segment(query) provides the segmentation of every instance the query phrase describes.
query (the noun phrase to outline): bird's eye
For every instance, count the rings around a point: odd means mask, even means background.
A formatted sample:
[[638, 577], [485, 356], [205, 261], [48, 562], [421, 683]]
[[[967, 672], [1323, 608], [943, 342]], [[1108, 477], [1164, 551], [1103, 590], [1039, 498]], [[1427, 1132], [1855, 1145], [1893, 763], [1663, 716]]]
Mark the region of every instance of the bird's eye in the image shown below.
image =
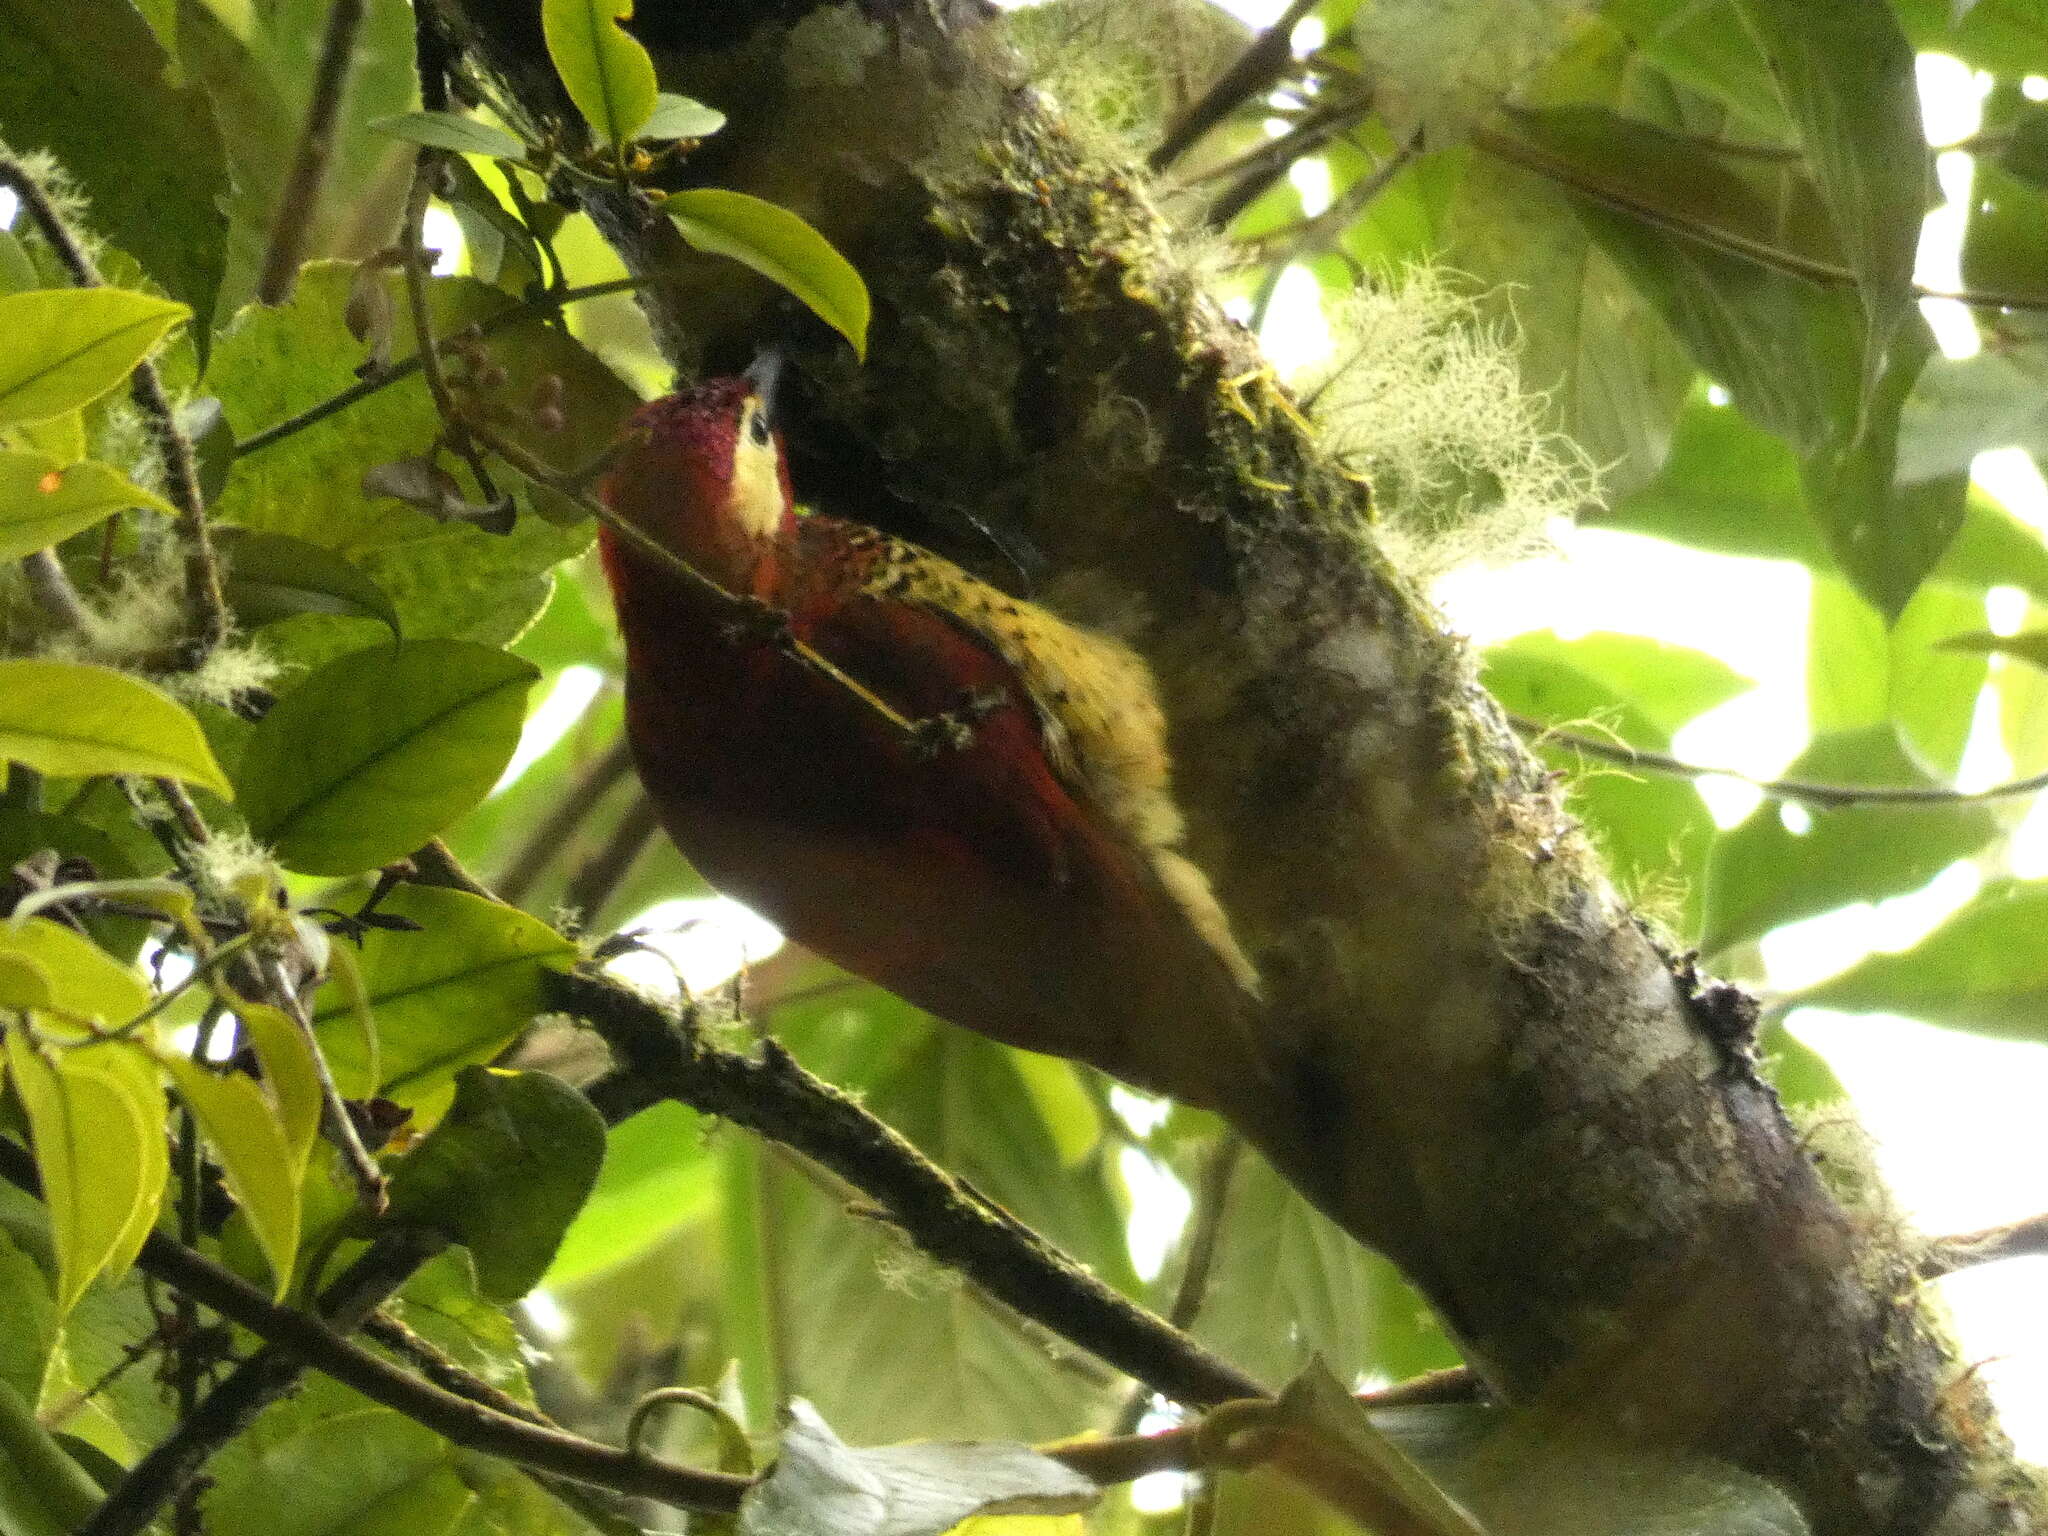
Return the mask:
[[771, 429], [765, 411], [757, 409], [751, 414], [748, 426], [748, 433], [751, 440], [756, 446], [768, 446], [771, 436]]

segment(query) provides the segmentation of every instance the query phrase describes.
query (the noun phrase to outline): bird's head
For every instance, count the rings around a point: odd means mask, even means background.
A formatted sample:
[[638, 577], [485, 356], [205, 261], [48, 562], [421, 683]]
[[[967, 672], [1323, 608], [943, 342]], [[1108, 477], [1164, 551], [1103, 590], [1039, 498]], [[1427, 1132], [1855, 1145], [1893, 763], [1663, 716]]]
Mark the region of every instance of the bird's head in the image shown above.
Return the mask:
[[[771, 353], [742, 376], [714, 378], [645, 405], [629, 420], [623, 448], [600, 488], [607, 505], [729, 589], [750, 591], [764, 563], [794, 528], [796, 513], [781, 441], [772, 419], [775, 362]], [[623, 541], [605, 531], [608, 558], [615, 558]]]

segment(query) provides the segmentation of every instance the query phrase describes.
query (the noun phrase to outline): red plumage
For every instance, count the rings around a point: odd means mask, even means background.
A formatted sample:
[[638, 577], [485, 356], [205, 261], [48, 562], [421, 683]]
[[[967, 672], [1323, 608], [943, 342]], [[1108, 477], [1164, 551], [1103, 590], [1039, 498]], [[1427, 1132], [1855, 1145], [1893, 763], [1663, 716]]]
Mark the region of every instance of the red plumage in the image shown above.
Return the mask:
[[643, 408], [603, 494], [615, 511], [730, 592], [757, 598], [786, 616], [787, 631], [913, 721], [955, 712], [971, 722], [964, 741], [937, 745], [912, 739], [852, 690], [797, 660], [769, 626], [747, 623], [668, 564], [607, 528], [601, 544], [628, 649], [628, 730], [639, 771], [677, 845], [712, 883], [767, 915], [803, 944], [937, 1014], [1014, 1044], [1084, 1058], [1143, 1083], [1165, 1077], [1148, 1059], [1171, 1044], [1160, 1033], [1219, 1010], [1240, 1019], [1256, 982], [1203, 878], [1178, 850], [1179, 820], [1167, 789], [1162, 723], [1144, 664], [1125, 648], [1003, 594], [937, 556], [854, 523], [796, 514], [779, 443], [748, 380], [717, 380]]

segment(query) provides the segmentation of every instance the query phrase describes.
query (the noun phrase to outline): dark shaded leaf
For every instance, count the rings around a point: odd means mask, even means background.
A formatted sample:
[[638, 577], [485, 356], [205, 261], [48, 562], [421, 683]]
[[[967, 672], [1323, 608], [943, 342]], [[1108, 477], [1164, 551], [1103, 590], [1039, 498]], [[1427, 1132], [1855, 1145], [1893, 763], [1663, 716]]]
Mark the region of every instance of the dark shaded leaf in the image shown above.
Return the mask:
[[472, 1065], [457, 1074], [455, 1102], [435, 1129], [396, 1166], [390, 1190], [394, 1217], [438, 1229], [470, 1249], [482, 1296], [503, 1305], [519, 1299], [537, 1284], [553, 1260], [569, 1224], [589, 1196], [605, 1154], [605, 1131], [601, 1119], [583, 1096], [544, 1072], [503, 1073]]
[[195, 342], [204, 353], [224, 272], [227, 219], [219, 205], [230, 189], [225, 150], [210, 102], [198, 88], [177, 86], [166, 76], [173, 62], [136, 9], [122, 0], [81, 0], [55, 7], [38, 0], [0, 0], [0, 77], [9, 83], [0, 96], [0, 135], [17, 150], [48, 149], [87, 195], [94, 229], [135, 257], [168, 294], [190, 306], [195, 319]]
[[228, 526], [216, 534], [216, 545], [226, 560], [225, 592], [241, 624], [252, 628], [303, 613], [327, 613], [371, 618], [387, 625], [394, 640], [400, 637], [399, 617], [390, 600], [375, 583], [337, 551], [291, 536]]
[[420, 111], [379, 118], [367, 125], [371, 130], [413, 143], [452, 152], [515, 160], [524, 158], [524, 147], [513, 135], [498, 127], [459, 113]]

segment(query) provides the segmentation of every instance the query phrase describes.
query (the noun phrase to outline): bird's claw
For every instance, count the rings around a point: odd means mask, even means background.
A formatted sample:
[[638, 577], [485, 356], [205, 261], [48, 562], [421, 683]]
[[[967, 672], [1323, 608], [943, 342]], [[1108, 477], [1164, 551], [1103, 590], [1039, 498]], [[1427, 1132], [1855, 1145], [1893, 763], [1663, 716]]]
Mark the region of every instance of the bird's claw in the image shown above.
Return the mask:
[[965, 693], [959, 705], [951, 710], [915, 721], [913, 725], [917, 748], [926, 755], [935, 756], [940, 752], [964, 750], [973, 743], [975, 725], [1010, 701], [1008, 695], [1003, 689], [980, 688]]
[[722, 623], [722, 632], [728, 643], [737, 646], [751, 643], [785, 645], [792, 639], [787, 614], [772, 604], [751, 595], [735, 595], [731, 611]]

